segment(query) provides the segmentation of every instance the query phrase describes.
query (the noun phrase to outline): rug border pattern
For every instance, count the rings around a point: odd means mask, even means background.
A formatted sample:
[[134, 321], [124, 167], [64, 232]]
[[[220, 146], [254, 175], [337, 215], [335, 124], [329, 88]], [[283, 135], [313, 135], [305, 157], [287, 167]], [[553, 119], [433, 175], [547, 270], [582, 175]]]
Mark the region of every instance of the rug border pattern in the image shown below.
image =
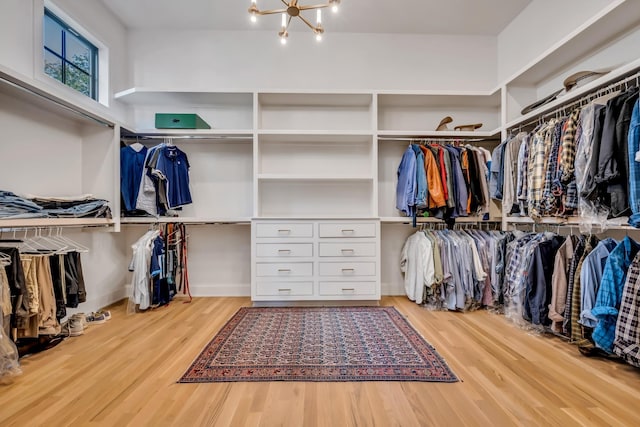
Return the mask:
[[[259, 382], [278, 381], [305, 382], [353, 382], [386, 381], [436, 382], [454, 383], [459, 380], [439, 353], [420, 334], [394, 306], [383, 306], [379, 307], [363, 306], [345, 307], [241, 307], [223, 326], [198, 354], [177, 383]], [[240, 322], [252, 311], [275, 310], [287, 311], [296, 310], [375, 310], [384, 311], [397, 328], [413, 346], [423, 360], [429, 360], [427, 367], [418, 367], [414, 365], [370, 366], [353, 365], [345, 366], [306, 365], [298, 366], [276, 365], [263, 365], [259, 367], [248, 365], [220, 366], [207, 369], [209, 377], [195, 376], [203, 356], [208, 351], [208, 359], [215, 356], [232, 334]], [[434, 365], [436, 371], [440, 371], [440, 375], [435, 375], [428, 365]]]

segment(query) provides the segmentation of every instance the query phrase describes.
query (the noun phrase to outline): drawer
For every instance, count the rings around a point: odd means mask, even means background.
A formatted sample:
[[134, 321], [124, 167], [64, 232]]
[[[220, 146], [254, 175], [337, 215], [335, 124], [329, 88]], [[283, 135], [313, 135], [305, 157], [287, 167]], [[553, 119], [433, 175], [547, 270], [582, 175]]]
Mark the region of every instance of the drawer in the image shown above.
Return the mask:
[[319, 237], [376, 237], [376, 223], [319, 223]]
[[313, 295], [313, 282], [309, 281], [310, 282], [256, 282], [256, 295], [263, 296], [309, 296]]
[[259, 277], [285, 277], [308, 276], [313, 276], [313, 263], [256, 263], [256, 275]]
[[337, 276], [341, 277], [364, 276], [376, 276], [376, 262], [319, 262], [319, 276]]
[[324, 257], [372, 257], [376, 256], [376, 242], [357, 243], [353, 242], [335, 243], [329, 243], [321, 242], [319, 245], [319, 256]]
[[313, 223], [256, 223], [256, 238], [287, 237], [313, 237]]
[[372, 282], [319, 282], [319, 295], [330, 296], [342, 295], [347, 296], [358, 295], [369, 296], [376, 295], [376, 282], [370, 281]]
[[313, 243], [299, 243], [301, 244], [292, 243], [274, 244], [260, 243], [256, 245], [256, 257], [279, 257], [283, 258], [298, 257], [309, 257], [313, 256]]

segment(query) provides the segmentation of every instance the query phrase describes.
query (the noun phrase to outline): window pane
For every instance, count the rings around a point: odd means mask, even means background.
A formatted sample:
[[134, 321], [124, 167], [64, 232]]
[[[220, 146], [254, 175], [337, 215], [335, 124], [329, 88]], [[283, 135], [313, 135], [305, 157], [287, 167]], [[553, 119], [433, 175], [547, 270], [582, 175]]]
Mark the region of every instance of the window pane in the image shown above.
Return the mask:
[[68, 61], [73, 63], [88, 73], [91, 73], [91, 52], [88, 46], [71, 33], [67, 32], [66, 37], [66, 58]]
[[90, 89], [90, 77], [86, 74], [69, 64], [65, 64], [66, 76], [66, 83], [67, 85], [88, 96], [91, 96]]
[[63, 82], [62, 71], [62, 60], [53, 54], [45, 50], [44, 65], [44, 69], [45, 73], [59, 81]]
[[62, 36], [63, 30], [61, 26], [55, 21], [49, 17], [45, 15], [44, 22], [44, 45], [56, 53], [62, 56]]

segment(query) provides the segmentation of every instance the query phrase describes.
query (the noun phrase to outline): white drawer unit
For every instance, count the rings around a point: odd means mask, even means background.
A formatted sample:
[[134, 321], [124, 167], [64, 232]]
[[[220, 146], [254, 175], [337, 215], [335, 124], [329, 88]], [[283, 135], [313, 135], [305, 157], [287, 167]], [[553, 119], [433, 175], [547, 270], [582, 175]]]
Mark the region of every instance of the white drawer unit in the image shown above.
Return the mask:
[[313, 281], [295, 282], [264, 282], [258, 281], [256, 285], [256, 294], [260, 296], [281, 296], [285, 297], [296, 296], [312, 296], [314, 292], [313, 287]]
[[377, 227], [375, 223], [343, 223], [319, 223], [319, 238], [343, 238], [347, 237], [351, 238], [358, 237], [376, 237], [376, 231]]
[[256, 238], [295, 238], [300, 237], [305, 238], [309, 238], [313, 237], [313, 223], [256, 223]]
[[328, 242], [319, 242], [319, 257], [376, 257], [376, 246], [375, 242], [367, 242], [363, 243], [350, 241], [338, 243]]
[[264, 301], [276, 302], [299, 301], [380, 300], [380, 224], [378, 220], [340, 220], [336, 219], [306, 220], [297, 219], [259, 219], [252, 221], [252, 300], [256, 302]]
[[360, 296], [368, 296], [375, 295], [377, 283], [374, 281], [362, 282], [319, 282], [319, 294], [325, 296], [343, 296], [347, 297]]
[[313, 257], [313, 243], [258, 243], [256, 246], [256, 257], [263, 258], [271, 257], [280, 258]]
[[256, 275], [259, 277], [279, 277], [284, 278], [288, 277], [313, 276], [313, 263], [307, 262], [309, 263], [257, 263], [256, 268]]
[[321, 277], [332, 276], [343, 277], [366, 276], [376, 276], [376, 262], [319, 262], [319, 274]]

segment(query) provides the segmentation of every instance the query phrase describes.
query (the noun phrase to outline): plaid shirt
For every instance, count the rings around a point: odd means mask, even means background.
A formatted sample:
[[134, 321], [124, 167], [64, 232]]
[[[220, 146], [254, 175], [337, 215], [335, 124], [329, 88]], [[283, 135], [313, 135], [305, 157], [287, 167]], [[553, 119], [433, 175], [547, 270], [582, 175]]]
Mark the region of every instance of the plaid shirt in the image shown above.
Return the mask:
[[547, 132], [546, 139], [550, 138], [549, 145], [548, 158], [546, 167], [544, 184], [541, 205], [542, 213], [548, 215], [554, 214], [557, 208], [556, 199], [553, 193], [553, 186], [555, 179], [557, 168], [559, 150], [561, 145], [561, 135], [564, 121], [558, 121], [556, 125]]
[[575, 274], [578, 264], [584, 253], [586, 243], [586, 239], [584, 236], [580, 236], [575, 248], [572, 260], [569, 269], [568, 279], [566, 300], [562, 325], [563, 331], [567, 336], [571, 336], [571, 320], [572, 298], [575, 282]]
[[627, 236], [613, 249], [608, 258], [603, 273], [603, 277], [597, 295], [596, 302], [592, 310], [592, 314], [598, 319], [598, 323], [593, 332], [592, 337], [596, 345], [602, 349], [610, 353], [613, 351], [613, 344], [615, 337], [616, 324], [618, 313], [622, 298], [622, 293], [626, 279], [627, 271], [634, 258], [640, 250], [640, 245]]
[[567, 184], [575, 179], [574, 171], [575, 167], [574, 163], [576, 155], [576, 134], [578, 127], [581, 110], [576, 108], [571, 114], [566, 122], [566, 128], [563, 136], [562, 145], [562, 155], [560, 161], [560, 169], [562, 173], [561, 179], [563, 183]]
[[527, 199], [529, 215], [536, 220], [541, 216], [541, 206], [545, 177], [547, 156], [551, 143], [551, 137], [547, 138], [548, 131], [551, 126], [555, 126], [555, 121], [554, 119], [534, 134], [531, 150], [529, 154], [528, 169], [528, 195]]
[[622, 358], [628, 363], [636, 367], [640, 367], [640, 252], [635, 257], [629, 269], [623, 292], [618, 319], [616, 325], [615, 339], [613, 347], [613, 352]]

